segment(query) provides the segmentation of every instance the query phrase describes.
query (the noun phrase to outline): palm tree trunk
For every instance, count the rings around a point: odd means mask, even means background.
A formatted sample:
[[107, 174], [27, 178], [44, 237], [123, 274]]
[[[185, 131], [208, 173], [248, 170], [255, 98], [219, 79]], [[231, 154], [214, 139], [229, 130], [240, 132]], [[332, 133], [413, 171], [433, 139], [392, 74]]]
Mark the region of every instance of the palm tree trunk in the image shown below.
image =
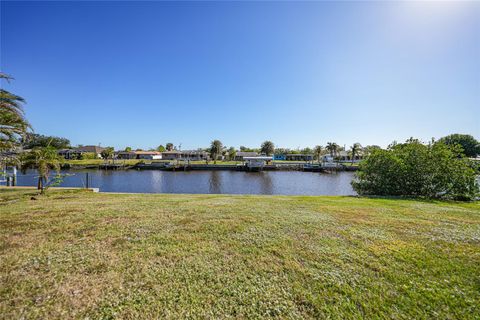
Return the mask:
[[41, 177], [38, 178], [37, 189], [40, 190], [41, 194], [45, 193], [44, 192], [44, 188], [43, 177], [39, 176]]

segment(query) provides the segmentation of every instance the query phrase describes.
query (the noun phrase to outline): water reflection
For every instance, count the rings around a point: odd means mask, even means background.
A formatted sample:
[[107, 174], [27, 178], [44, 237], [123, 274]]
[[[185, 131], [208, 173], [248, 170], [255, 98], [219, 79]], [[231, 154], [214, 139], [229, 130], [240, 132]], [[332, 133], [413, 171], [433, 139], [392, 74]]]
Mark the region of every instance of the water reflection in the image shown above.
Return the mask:
[[260, 172], [262, 173], [256, 175], [260, 182], [260, 190], [259, 194], [273, 194], [273, 186], [271, 176], [273, 176], [266, 172]]
[[214, 194], [218, 194], [222, 193], [221, 184], [221, 175], [219, 171], [211, 171], [211, 173], [209, 181], [209, 193]]
[[[66, 177], [61, 186], [80, 187], [85, 185], [85, 174], [88, 172], [90, 179], [90, 186], [98, 188], [104, 192], [128, 192], [151, 193], [203, 193], [226, 194], [271, 194], [294, 195], [351, 195], [355, 194], [350, 184], [354, 173], [344, 172], [336, 174], [327, 174], [291, 171], [269, 171], [252, 173], [231, 171], [198, 171], [184, 172], [148, 171], [111, 171], [89, 170], [91, 171], [68, 171], [73, 175]], [[18, 185], [35, 185], [35, 172], [30, 170], [18, 176]]]

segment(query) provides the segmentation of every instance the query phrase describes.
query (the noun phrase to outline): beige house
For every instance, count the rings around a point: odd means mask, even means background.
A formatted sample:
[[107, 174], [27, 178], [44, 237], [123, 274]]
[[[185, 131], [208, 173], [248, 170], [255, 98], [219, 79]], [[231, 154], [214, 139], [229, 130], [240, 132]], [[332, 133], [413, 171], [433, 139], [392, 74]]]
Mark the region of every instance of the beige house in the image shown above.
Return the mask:
[[206, 152], [202, 150], [185, 150], [181, 151], [177, 150], [173, 150], [171, 151], [166, 151], [162, 152], [162, 159], [167, 160], [184, 160], [199, 161], [208, 160], [210, 155]]
[[116, 152], [117, 159], [136, 159], [155, 160], [161, 160], [162, 158], [162, 153], [155, 151], [118, 151], [120, 152]]

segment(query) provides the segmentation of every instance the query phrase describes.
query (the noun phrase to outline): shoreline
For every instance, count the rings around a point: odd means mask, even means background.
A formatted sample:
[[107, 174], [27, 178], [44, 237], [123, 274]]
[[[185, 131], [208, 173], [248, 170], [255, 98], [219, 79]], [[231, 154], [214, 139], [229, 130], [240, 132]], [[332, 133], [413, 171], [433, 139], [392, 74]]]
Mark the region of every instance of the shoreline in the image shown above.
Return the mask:
[[293, 171], [316, 172], [326, 172], [349, 171], [353, 172], [358, 170], [358, 165], [350, 165], [338, 164], [334, 166], [324, 166], [316, 164], [302, 163], [282, 163], [266, 165], [261, 168], [249, 168], [245, 165], [237, 164], [176, 164], [172, 165], [166, 162], [158, 162], [144, 163], [140, 162], [135, 164], [117, 163], [85, 164], [78, 164], [66, 163], [61, 166], [62, 169], [71, 170], [151, 170], [174, 171], [212, 171], [219, 170], [242, 171]]

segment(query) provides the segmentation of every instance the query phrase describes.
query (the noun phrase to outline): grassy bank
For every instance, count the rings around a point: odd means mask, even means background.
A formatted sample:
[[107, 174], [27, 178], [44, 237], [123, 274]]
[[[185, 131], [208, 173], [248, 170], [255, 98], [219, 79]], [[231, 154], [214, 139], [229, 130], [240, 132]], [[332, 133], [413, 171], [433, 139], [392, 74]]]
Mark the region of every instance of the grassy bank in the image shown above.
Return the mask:
[[99, 194], [76, 191], [55, 191], [31, 201], [32, 190], [0, 190], [0, 318], [89, 318], [98, 319], [123, 318], [258, 318], [263, 317], [344, 319], [349, 318], [452, 318], [475, 319], [480, 317], [480, 203], [450, 203], [339, 197], [304, 197], [262, 196]]
[[[65, 160], [63, 165], [69, 165], [72, 167], [80, 167], [95, 166], [99, 166], [105, 164], [105, 160], [101, 159], [85, 159], [83, 160]], [[122, 164], [126, 165], [131, 166], [135, 165], [139, 163], [177, 163], [173, 160], [152, 160], [130, 159], [126, 159], [124, 160], [115, 160], [115, 164]], [[243, 162], [227, 161], [217, 161], [216, 165], [231, 165], [240, 164]], [[206, 161], [190, 161], [191, 164], [206, 164]], [[214, 165], [213, 161], [209, 161], [208, 165]], [[112, 161], [108, 161], [108, 163], [112, 163]], [[183, 161], [179, 163], [183, 163]]]

